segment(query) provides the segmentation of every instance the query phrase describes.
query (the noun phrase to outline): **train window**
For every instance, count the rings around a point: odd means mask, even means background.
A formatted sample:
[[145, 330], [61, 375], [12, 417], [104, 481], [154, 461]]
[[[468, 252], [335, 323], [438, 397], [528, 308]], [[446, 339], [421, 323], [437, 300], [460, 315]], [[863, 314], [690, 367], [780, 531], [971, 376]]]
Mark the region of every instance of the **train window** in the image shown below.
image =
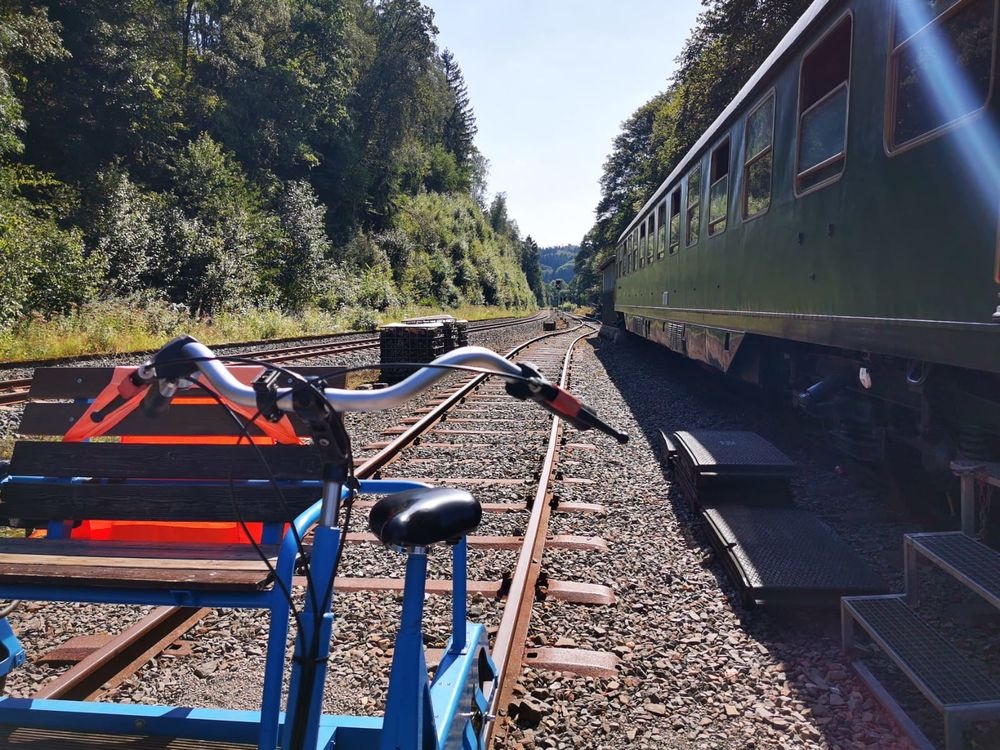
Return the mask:
[[687, 179], [687, 230], [686, 245], [689, 247], [697, 243], [699, 239], [700, 220], [701, 216], [700, 204], [702, 187], [702, 172], [700, 164], [689, 172]]
[[659, 204], [657, 211], [657, 259], [661, 259], [664, 255], [664, 251], [666, 244], [666, 199]]
[[639, 244], [639, 266], [641, 269], [645, 265], [647, 253], [647, 246], [646, 223], [644, 220], [640, 225]]
[[743, 218], [748, 219], [760, 216], [769, 209], [771, 194], [773, 128], [775, 100], [773, 92], [747, 116], [745, 128], [745, 165], [743, 179]]
[[889, 130], [888, 142], [893, 150], [941, 130], [950, 124], [983, 108], [988, 100], [992, 83], [996, 8], [995, 0], [897, 0], [894, 30], [894, 46], [890, 60], [890, 78], [891, 98], [887, 119]]
[[655, 228], [655, 215], [652, 211], [647, 220], [647, 234], [648, 238], [647, 255], [647, 264], [651, 263], [653, 259], [657, 240]]
[[680, 244], [681, 216], [681, 201], [680, 188], [678, 187], [673, 192], [670, 197], [670, 227], [669, 251], [672, 255], [677, 252]]
[[634, 272], [637, 268], [637, 258], [639, 242], [639, 229], [634, 229], [632, 236], [633, 249], [632, 250], [632, 269]]
[[813, 189], [837, 179], [843, 172], [846, 160], [847, 123], [853, 20], [848, 14], [804, 56], [800, 72], [798, 143], [796, 188], [800, 191]]
[[711, 156], [710, 171], [709, 211], [708, 235], [713, 236], [726, 230], [728, 207], [728, 185], [730, 154], [730, 140], [727, 136], [724, 141], [714, 149]]

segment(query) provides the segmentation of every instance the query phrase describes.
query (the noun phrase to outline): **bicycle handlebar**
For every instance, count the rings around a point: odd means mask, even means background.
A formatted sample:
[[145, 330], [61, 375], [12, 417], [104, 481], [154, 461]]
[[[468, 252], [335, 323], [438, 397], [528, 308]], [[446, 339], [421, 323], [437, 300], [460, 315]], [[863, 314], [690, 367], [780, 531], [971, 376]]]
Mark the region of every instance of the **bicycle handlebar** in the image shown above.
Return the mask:
[[[459, 366], [489, 368], [500, 377], [508, 376], [507, 392], [520, 399], [530, 399], [582, 430], [596, 428], [623, 443], [629, 438], [598, 419], [595, 413], [566, 391], [548, 381], [532, 365], [519, 365], [488, 349], [476, 346], [465, 346], [442, 355], [429, 364], [438, 366], [421, 368], [395, 385], [380, 390], [364, 391], [324, 388], [323, 395], [335, 410], [362, 412], [378, 411], [399, 405], [425, 390], [450, 372], [448, 366]], [[201, 374], [222, 397], [235, 404], [251, 408], [257, 407], [257, 391], [234, 377], [210, 349], [192, 337], [181, 337], [170, 342], [137, 370], [136, 378], [150, 386], [142, 406], [151, 416], [163, 411], [183, 381]], [[293, 412], [293, 387], [276, 388], [274, 404], [282, 412]]]

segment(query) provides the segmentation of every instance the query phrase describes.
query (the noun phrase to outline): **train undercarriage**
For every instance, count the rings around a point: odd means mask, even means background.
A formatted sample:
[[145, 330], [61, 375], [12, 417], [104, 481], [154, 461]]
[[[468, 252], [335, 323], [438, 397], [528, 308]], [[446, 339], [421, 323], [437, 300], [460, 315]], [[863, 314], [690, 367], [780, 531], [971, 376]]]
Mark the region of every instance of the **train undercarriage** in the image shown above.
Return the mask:
[[[954, 462], [1000, 464], [1000, 375], [918, 360], [836, 348], [746, 333], [630, 316], [620, 320], [628, 331], [714, 368], [792, 406], [822, 424], [834, 447], [857, 464], [886, 473], [898, 507], [922, 514], [958, 517], [959, 482], [953, 470]], [[1000, 529], [1000, 509], [989, 522], [991, 530]]]

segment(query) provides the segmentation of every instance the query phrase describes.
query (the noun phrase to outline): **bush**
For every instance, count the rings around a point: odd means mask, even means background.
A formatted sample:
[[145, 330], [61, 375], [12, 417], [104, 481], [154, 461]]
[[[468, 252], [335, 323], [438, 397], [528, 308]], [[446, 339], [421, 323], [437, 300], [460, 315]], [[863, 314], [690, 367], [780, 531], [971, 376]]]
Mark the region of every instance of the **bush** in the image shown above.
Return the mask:
[[381, 323], [381, 319], [379, 315], [372, 310], [365, 308], [356, 308], [349, 313], [348, 319], [350, 329], [358, 331], [375, 331]]
[[124, 171], [115, 169], [98, 175], [98, 205], [89, 230], [91, 237], [89, 244], [93, 256], [106, 266], [106, 283], [102, 290], [105, 296], [120, 296], [135, 293], [142, 289], [157, 285], [162, 279], [158, 270], [161, 260], [160, 255], [165, 245], [165, 201], [158, 195], [144, 192], [135, 185]]

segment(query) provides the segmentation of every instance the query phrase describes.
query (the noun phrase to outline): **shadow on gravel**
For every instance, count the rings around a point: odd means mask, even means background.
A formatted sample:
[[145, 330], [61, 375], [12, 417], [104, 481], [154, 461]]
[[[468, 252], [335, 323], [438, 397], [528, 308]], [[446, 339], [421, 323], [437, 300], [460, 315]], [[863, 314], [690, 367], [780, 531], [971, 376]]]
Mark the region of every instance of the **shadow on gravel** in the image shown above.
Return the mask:
[[[891, 590], [901, 590], [902, 533], [917, 530], [913, 523], [886, 522], [885, 489], [869, 476], [861, 484], [839, 474], [839, 458], [823, 445], [819, 431], [800, 420], [788, 407], [770, 403], [757, 392], [656, 345], [630, 337], [618, 343], [590, 340], [596, 355], [625, 400], [644, 434], [632, 438], [646, 440], [657, 457], [661, 456], [659, 430], [728, 429], [753, 430], [772, 442], [799, 464], [801, 472], [794, 485], [798, 504], [815, 512], [851, 544], [882, 575]], [[741, 628], [756, 645], [761, 657], [754, 663], [732, 664], [752, 694], [756, 677], [764, 671], [785, 675], [778, 695], [757, 695], [753, 707], [759, 720], [809, 746], [864, 748], [910, 747], [904, 738], [893, 743], [889, 738], [900, 734], [881, 713], [873, 697], [853, 674], [840, 651], [840, 619], [837, 604], [819, 608], [744, 608], [720, 561], [716, 559], [703, 525], [672, 484], [667, 498], [688, 547], [699, 550], [703, 566], [712, 572]], [[822, 737], [811, 728], [804, 724], [819, 726]], [[745, 658], [731, 650], [734, 660]]]

